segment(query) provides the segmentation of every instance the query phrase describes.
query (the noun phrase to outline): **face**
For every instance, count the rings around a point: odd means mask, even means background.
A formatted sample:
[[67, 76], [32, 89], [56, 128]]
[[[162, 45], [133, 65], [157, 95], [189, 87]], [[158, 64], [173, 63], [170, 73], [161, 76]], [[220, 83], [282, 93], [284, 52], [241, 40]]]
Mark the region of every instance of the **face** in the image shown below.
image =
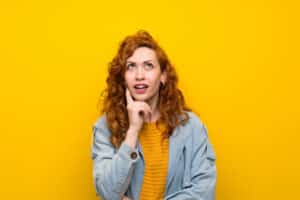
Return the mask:
[[134, 99], [140, 101], [145, 101], [149, 102], [153, 99], [159, 95], [159, 89], [161, 81], [165, 83], [166, 79], [166, 74], [161, 72], [160, 66], [154, 50], [146, 47], [140, 47], [135, 50], [132, 56], [127, 59], [126, 66], [125, 78], [126, 84]]

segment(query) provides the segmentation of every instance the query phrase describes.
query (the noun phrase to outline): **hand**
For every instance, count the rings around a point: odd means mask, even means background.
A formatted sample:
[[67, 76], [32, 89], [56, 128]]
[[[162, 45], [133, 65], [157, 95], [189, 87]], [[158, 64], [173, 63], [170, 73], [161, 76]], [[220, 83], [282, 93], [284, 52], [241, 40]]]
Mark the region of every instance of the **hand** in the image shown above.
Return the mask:
[[122, 200], [132, 200], [126, 196], [123, 196]]
[[145, 102], [141, 101], [134, 101], [132, 97], [128, 88], [126, 88], [126, 96], [127, 108], [129, 120], [130, 126], [129, 124], [129, 129], [132, 130], [139, 132], [143, 125], [144, 121], [151, 121], [151, 117], [152, 113], [150, 106]]

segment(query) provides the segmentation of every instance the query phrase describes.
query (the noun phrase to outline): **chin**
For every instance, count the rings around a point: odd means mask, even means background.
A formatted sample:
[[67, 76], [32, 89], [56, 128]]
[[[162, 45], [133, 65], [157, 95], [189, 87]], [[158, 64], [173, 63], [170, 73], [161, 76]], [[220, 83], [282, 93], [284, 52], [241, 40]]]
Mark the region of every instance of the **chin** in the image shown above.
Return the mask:
[[141, 101], [145, 101], [149, 99], [148, 96], [137, 95], [133, 98], [136, 100]]

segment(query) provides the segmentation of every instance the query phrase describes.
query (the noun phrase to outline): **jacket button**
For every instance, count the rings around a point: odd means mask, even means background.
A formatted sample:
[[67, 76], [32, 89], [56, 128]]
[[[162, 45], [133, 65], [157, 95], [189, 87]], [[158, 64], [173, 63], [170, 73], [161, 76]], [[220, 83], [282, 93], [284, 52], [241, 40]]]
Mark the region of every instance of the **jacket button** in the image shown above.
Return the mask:
[[137, 153], [136, 152], [132, 152], [130, 155], [130, 156], [132, 159], [136, 159], [137, 157]]

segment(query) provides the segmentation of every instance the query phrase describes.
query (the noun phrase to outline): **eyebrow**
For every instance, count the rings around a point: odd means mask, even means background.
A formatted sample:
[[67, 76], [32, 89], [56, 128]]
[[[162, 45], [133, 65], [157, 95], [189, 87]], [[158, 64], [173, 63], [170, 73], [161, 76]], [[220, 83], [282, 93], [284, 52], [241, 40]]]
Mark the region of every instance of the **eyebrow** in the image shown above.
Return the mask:
[[[131, 61], [127, 61], [127, 63], [137, 63], [132, 61]], [[151, 59], [150, 60], [146, 60], [143, 62], [147, 62], [152, 61]]]

